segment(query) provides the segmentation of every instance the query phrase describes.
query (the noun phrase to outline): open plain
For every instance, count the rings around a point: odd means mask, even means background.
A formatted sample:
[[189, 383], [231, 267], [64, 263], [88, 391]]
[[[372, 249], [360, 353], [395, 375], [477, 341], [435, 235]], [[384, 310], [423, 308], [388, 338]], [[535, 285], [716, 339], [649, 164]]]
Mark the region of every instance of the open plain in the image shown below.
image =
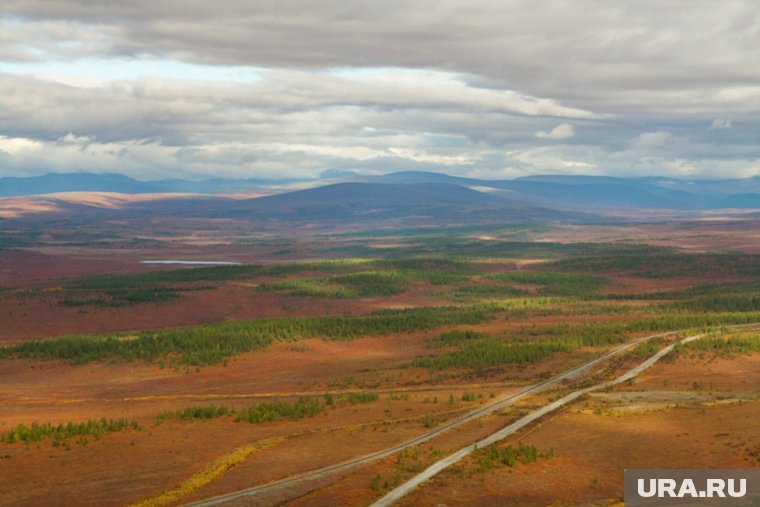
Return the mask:
[[[88, 223], [86, 228], [33, 220], [34, 238], [16, 237], [0, 254], [0, 342], [0, 434], [0, 485], [6, 505], [181, 505], [284, 480], [293, 482], [223, 502], [233, 505], [366, 505], [441, 458], [486, 436], [577, 387], [614, 377], [690, 331], [703, 330], [710, 335], [706, 346], [681, 345], [635, 381], [590, 394], [447, 469], [400, 502], [406, 505], [524, 505], [610, 503], [622, 501], [622, 470], [627, 467], [758, 466], [760, 444], [755, 423], [760, 412], [760, 333], [727, 326], [760, 322], [760, 246], [755, 218], [731, 216], [724, 219], [609, 225], [474, 226], [322, 232], [304, 225], [293, 235], [231, 221]], [[670, 332], [601, 362], [581, 376], [458, 424], [456, 419], [571, 369], [635, 338]], [[307, 473], [404, 444], [396, 451], [311, 477]], [[194, 267], [141, 262], [162, 259], [236, 264]], [[161, 230], [181, 231], [192, 226], [194, 234], [161, 235]], [[414, 441], [439, 427], [445, 429], [420, 443]]]

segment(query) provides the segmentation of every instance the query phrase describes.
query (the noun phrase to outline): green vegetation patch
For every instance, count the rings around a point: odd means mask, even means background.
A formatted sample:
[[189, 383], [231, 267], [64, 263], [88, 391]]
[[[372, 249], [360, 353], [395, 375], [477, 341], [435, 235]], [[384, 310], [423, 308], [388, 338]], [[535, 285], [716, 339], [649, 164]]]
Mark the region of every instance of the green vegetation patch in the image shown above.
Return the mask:
[[[30, 425], [20, 424], [8, 431], [0, 434], [0, 441], [4, 443], [25, 442], [23, 443], [37, 442], [46, 438], [51, 438], [55, 446], [72, 437], [92, 437], [98, 439], [106, 434], [131, 429], [139, 430], [141, 426], [136, 422], [122, 418], [116, 419], [108, 419], [104, 418], [89, 420], [82, 422], [72, 422], [55, 424], [34, 422]], [[87, 441], [79, 439], [80, 444]]]
[[392, 271], [364, 271], [362, 272], [342, 275], [331, 277], [329, 280], [334, 283], [349, 287], [359, 294], [377, 295], [394, 294], [404, 291], [398, 284], [405, 282], [404, 277], [397, 273]]
[[302, 397], [293, 403], [280, 400], [275, 400], [269, 403], [263, 403], [251, 406], [244, 409], [239, 412], [235, 420], [239, 422], [258, 423], [281, 420], [282, 419], [301, 419], [307, 417], [312, 417], [324, 411], [324, 407], [319, 399], [310, 397]]
[[434, 347], [451, 346], [455, 349], [430, 357], [417, 357], [412, 362], [413, 366], [427, 368], [433, 370], [458, 369], [472, 369], [481, 370], [506, 364], [521, 365], [538, 362], [550, 357], [557, 352], [570, 352], [585, 346], [600, 346], [622, 342], [624, 338], [621, 326], [593, 325], [571, 326], [556, 326], [527, 327], [518, 331], [507, 340], [480, 333], [467, 332], [447, 333], [430, 341], [429, 345]]
[[374, 270], [393, 271], [414, 271], [428, 273], [466, 274], [472, 272], [473, 268], [469, 262], [449, 258], [420, 256], [414, 253], [406, 257], [396, 257], [387, 259], [365, 258], [361, 257], [285, 263], [267, 265], [261, 269], [260, 274], [264, 276], [284, 276], [292, 274], [313, 272], [315, 273], [342, 274], [359, 271]]
[[671, 313], [665, 312], [661, 315], [633, 320], [626, 323], [623, 327], [626, 332], [650, 332], [684, 330], [703, 330], [728, 325], [751, 324], [760, 322], [760, 311], [751, 311], [749, 312], [691, 312]]
[[59, 301], [60, 305], [73, 307], [84, 306], [107, 307], [118, 307], [149, 303], [161, 303], [181, 298], [181, 292], [214, 288], [207, 285], [198, 285], [198, 282], [206, 282], [256, 277], [261, 271], [261, 266], [212, 266], [206, 267], [127, 274], [115, 274], [91, 276], [68, 280], [63, 283], [63, 294]]
[[172, 411], [163, 411], [156, 416], [157, 422], [169, 419], [176, 419], [185, 421], [194, 420], [205, 420], [234, 415], [236, 411], [234, 407], [219, 406], [213, 405], [195, 405]]
[[610, 283], [608, 279], [598, 276], [552, 271], [511, 271], [507, 272], [489, 274], [490, 279], [521, 284], [540, 286], [538, 292], [543, 295], [568, 296], [585, 296], [595, 293], [602, 287]]
[[360, 297], [356, 292], [337, 284], [330, 283], [326, 280], [312, 279], [298, 279], [281, 282], [261, 284], [255, 289], [262, 292], [285, 291], [289, 296], [300, 297], [320, 297], [338, 299], [350, 299]]
[[550, 449], [545, 452], [539, 452], [535, 446], [518, 442], [517, 446], [509, 445], [501, 449], [495, 446], [491, 446], [481, 449], [476, 450], [473, 454], [473, 458], [477, 464], [479, 472], [483, 473], [497, 465], [505, 465], [511, 468], [517, 465], [518, 462], [526, 465], [534, 462], [540, 459], [550, 459], [554, 457], [554, 450]]
[[323, 279], [299, 279], [267, 284], [261, 284], [257, 289], [263, 291], [287, 291], [290, 296], [326, 297], [340, 299], [385, 296], [401, 293], [405, 290], [401, 285], [404, 281], [402, 277], [393, 272], [370, 271], [334, 276]]
[[469, 368], [474, 369], [481, 369], [508, 364], [521, 364], [534, 363], [544, 359], [559, 351], [569, 350], [566, 345], [555, 342], [521, 343], [508, 343], [491, 339], [480, 339], [469, 343], [459, 350], [452, 352], [432, 357], [414, 359], [412, 365], [436, 370]]
[[112, 274], [82, 277], [63, 281], [59, 304], [72, 307], [88, 306], [101, 307], [118, 307], [149, 303], [158, 304], [180, 298], [182, 292], [216, 288], [212, 285], [198, 285], [203, 282], [255, 279], [261, 277], [281, 277], [296, 273], [322, 273], [330, 276], [306, 278], [261, 284], [258, 289], [264, 291], [286, 291], [291, 295], [343, 299], [394, 295], [403, 292], [408, 284], [419, 281], [435, 284], [457, 283], [467, 281], [473, 269], [469, 263], [450, 259], [417, 257], [394, 259], [369, 259], [355, 258], [265, 265], [216, 266], [154, 271], [146, 273]]
[[193, 405], [172, 411], [168, 410], [160, 412], [156, 417], [156, 422], [160, 423], [166, 420], [178, 420], [182, 421], [207, 420], [225, 417], [234, 417], [235, 421], [240, 422], [258, 423], [286, 419], [300, 419], [306, 417], [311, 417], [322, 412], [327, 408], [335, 409], [347, 405], [363, 404], [376, 401], [380, 398], [377, 393], [369, 391], [337, 395], [329, 394], [324, 395], [323, 400], [315, 397], [302, 397], [294, 402], [290, 402], [277, 399], [271, 402], [255, 404], [239, 410], [234, 407], [215, 405]]
[[223, 417], [234, 417], [235, 422], [260, 423], [288, 419], [299, 419], [313, 416], [324, 411], [324, 406], [318, 398], [312, 397], [302, 397], [293, 402], [276, 399], [271, 402], [262, 403], [251, 405], [240, 410], [231, 407], [212, 405], [195, 405], [172, 411], [163, 411], [156, 416], [156, 421], [160, 422], [170, 419], [185, 421], [213, 419]]
[[151, 287], [157, 284], [246, 279], [258, 276], [263, 270], [262, 266], [256, 265], [236, 265], [232, 266], [213, 266], [153, 271], [145, 273], [98, 275], [73, 279], [66, 282], [64, 286], [70, 289], [105, 290], [124, 287]]
[[391, 249], [384, 248], [381, 250], [367, 245], [365, 240], [344, 243], [330, 250], [344, 255], [348, 254], [369, 257], [390, 253], [398, 257], [433, 257], [442, 256], [461, 259], [471, 258], [550, 259], [558, 260], [565, 257], [591, 258], [603, 256], [614, 257], [620, 255], [645, 255], [674, 252], [675, 250], [658, 246], [616, 243], [612, 244], [598, 243], [572, 243], [517, 241], [482, 239], [475, 238], [468, 235], [421, 235], [414, 237], [414, 243]]
[[152, 362], [167, 358], [179, 364], [198, 366], [222, 363], [232, 356], [268, 346], [275, 340], [288, 341], [318, 337], [328, 340], [349, 340], [364, 336], [380, 336], [455, 325], [469, 325], [483, 323], [495, 318], [496, 310], [491, 308], [434, 307], [400, 310], [385, 310], [362, 316], [299, 317], [238, 321], [153, 332], [142, 332], [135, 335], [120, 334], [106, 335], [75, 335], [43, 340], [36, 340], [0, 349], [0, 358], [58, 359], [80, 364], [96, 361], [126, 362], [136, 360]]
[[67, 290], [66, 295], [58, 300], [58, 304], [62, 306], [73, 307], [89, 306], [98, 307], [119, 307], [150, 303], [158, 304], [181, 298], [179, 289], [166, 287], [138, 288], [123, 287], [104, 290], [97, 293], [89, 291], [84, 293]]
[[636, 346], [633, 351], [633, 354], [641, 358], [646, 357], [650, 357], [659, 351], [665, 344], [665, 340], [661, 337], [657, 337], [643, 342]]
[[388, 259], [375, 261], [375, 266], [379, 269], [396, 271], [405, 281], [424, 281], [436, 285], [459, 283], [469, 280], [469, 276], [475, 272], [473, 265], [466, 261], [444, 258], [423, 258]]
[[449, 297], [456, 301], [466, 301], [492, 299], [500, 299], [527, 295], [527, 291], [512, 286], [494, 285], [476, 285], [470, 286], [459, 287], [448, 293]]
[[368, 391], [361, 392], [349, 393], [346, 397], [347, 402], [352, 405], [370, 403], [378, 400], [379, 396], [377, 393]]
[[605, 272], [614, 271], [647, 278], [662, 278], [700, 276], [706, 273], [723, 276], [737, 275], [744, 276], [760, 276], [760, 255], [739, 253], [688, 253], [660, 250], [648, 250], [637, 252], [621, 252], [614, 254], [605, 254], [597, 256], [574, 256], [556, 261], [553, 266], [572, 271]]
[[291, 296], [324, 297], [339, 299], [346, 299], [368, 297], [390, 296], [403, 292], [410, 283], [423, 282], [438, 285], [467, 282], [474, 269], [467, 263], [448, 259], [410, 258], [408, 259], [397, 259], [329, 261], [291, 264], [268, 267], [263, 273], [271, 275], [282, 275], [297, 272], [327, 272], [333, 275], [316, 278], [300, 278], [278, 282], [260, 284], [257, 289], [261, 291], [283, 291]]
[[678, 347], [678, 352], [687, 351], [693, 351], [713, 354], [717, 356], [725, 356], [748, 355], [754, 353], [760, 352], [760, 335], [741, 335], [724, 337], [716, 336], [706, 337], [701, 339], [688, 342]]
[[669, 297], [680, 300], [663, 306], [659, 310], [666, 312], [682, 313], [686, 311], [701, 312], [739, 311], [743, 312], [760, 311], [760, 282], [742, 282], [738, 283], [701, 285], [684, 291], [670, 293]]

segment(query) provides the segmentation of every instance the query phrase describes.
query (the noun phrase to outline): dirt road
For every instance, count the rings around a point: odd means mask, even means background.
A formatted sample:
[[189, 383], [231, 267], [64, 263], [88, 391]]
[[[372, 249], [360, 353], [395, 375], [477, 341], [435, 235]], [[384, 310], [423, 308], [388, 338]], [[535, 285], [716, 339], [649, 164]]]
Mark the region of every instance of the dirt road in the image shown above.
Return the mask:
[[[516, 392], [498, 398], [455, 419], [442, 424], [424, 434], [391, 447], [333, 465], [276, 481], [190, 504], [193, 507], [202, 507], [218, 505], [276, 490], [291, 488], [295, 485], [306, 481], [318, 479], [387, 457], [403, 450], [426, 442], [445, 432], [504, 408], [527, 396], [537, 394], [562, 382], [581, 375], [597, 364], [613, 356], [629, 350], [641, 343], [659, 337], [671, 336], [677, 332], [667, 332], [638, 338], [614, 348], [596, 358], [568, 370], [554, 377], [523, 388]], [[556, 402], [540, 410], [552, 407], [550, 411], [557, 408]], [[638, 367], [650, 364], [651, 359]]]
[[[500, 441], [538, 419], [588, 393], [621, 383], [634, 378], [657, 362], [674, 348], [676, 344], [670, 344], [648, 359], [612, 381], [600, 383], [593, 386], [576, 390], [560, 399], [532, 412], [524, 417], [494, 433], [488, 437], [461, 449], [455, 453], [435, 463], [419, 474], [402, 484], [374, 503], [369, 507], [387, 507], [448, 467], [459, 461], [476, 450], [486, 447]], [[680, 343], [686, 343], [704, 337], [704, 333], [684, 338]]]

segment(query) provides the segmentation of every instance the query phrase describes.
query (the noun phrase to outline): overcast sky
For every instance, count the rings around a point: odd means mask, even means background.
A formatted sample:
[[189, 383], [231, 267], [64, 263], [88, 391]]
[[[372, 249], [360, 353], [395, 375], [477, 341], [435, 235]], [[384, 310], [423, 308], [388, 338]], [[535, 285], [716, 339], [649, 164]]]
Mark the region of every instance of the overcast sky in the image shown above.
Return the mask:
[[425, 170], [485, 178], [511, 178], [531, 174], [663, 175], [687, 178], [749, 177], [760, 174], [760, 4], [755, 0], [524, 0], [443, 0], [107, 1], [3, 0], [0, 14], [0, 176], [23, 176], [54, 172], [118, 172], [142, 179], [226, 177], [315, 177], [327, 170], [378, 174], [402, 170]]

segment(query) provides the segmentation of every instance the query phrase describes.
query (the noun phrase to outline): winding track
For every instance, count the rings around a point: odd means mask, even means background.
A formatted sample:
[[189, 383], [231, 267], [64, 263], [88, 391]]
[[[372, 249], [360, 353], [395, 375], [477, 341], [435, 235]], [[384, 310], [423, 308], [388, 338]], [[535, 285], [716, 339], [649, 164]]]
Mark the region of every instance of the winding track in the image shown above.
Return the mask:
[[[585, 372], [595, 365], [613, 356], [629, 350], [639, 344], [658, 337], [670, 336], [679, 333], [674, 331], [641, 337], [625, 343], [587, 362], [574, 367], [554, 377], [523, 388], [516, 392], [503, 396], [414, 438], [385, 449], [325, 467], [258, 486], [219, 496], [186, 505], [190, 507], [205, 507], [223, 504], [235, 500], [281, 489], [285, 489], [306, 481], [320, 478], [390, 456], [404, 449], [424, 443], [447, 431], [506, 407], [527, 396], [539, 393], [563, 381], [568, 380]], [[494, 434], [488, 440], [525, 420], [530, 419], [519, 427], [514, 428], [512, 432], [592, 389], [599, 387], [595, 386], [574, 392], [564, 398], [544, 407]], [[373, 505], [389, 505], [428, 478], [436, 474], [445, 467], [439, 469], [427, 478], [422, 479], [385, 503], [380, 503], [438, 465], [440, 461], [407, 483], [394, 490]], [[636, 370], [643, 371], [672, 349], [671, 345], [615, 381], [620, 382], [633, 377], [626, 377]], [[449, 459], [474, 446], [470, 446], [445, 459]], [[478, 446], [489, 445], [481, 442], [472, 445]], [[457, 459], [469, 454], [471, 450]]]

